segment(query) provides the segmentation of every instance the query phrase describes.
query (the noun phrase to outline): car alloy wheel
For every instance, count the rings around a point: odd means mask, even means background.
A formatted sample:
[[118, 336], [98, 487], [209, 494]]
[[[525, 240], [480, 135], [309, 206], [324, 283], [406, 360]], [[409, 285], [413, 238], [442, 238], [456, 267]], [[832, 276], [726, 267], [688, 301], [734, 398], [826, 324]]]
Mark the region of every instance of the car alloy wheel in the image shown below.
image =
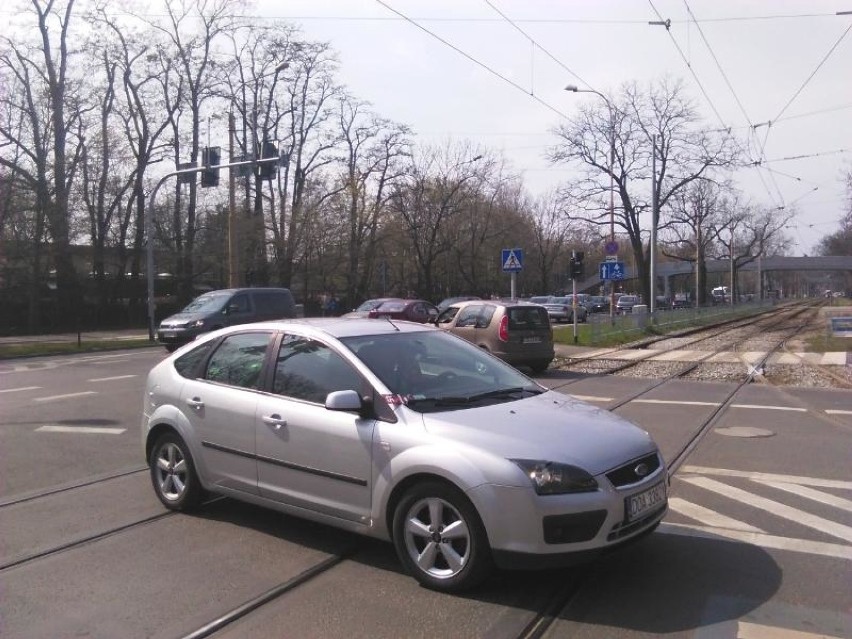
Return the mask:
[[174, 433], [168, 433], [161, 436], [156, 442], [152, 450], [149, 462], [152, 482], [156, 493], [161, 502], [168, 508], [174, 510], [187, 510], [196, 505], [201, 497], [201, 487], [195, 471], [193, 460], [184, 441]]
[[471, 587], [481, 582], [490, 567], [490, 554], [485, 533], [480, 520], [475, 510], [465, 497], [452, 488], [438, 483], [429, 483], [413, 488], [403, 499], [396, 510], [394, 521], [394, 541], [398, 554], [411, 573], [425, 586], [444, 591], [457, 591]]

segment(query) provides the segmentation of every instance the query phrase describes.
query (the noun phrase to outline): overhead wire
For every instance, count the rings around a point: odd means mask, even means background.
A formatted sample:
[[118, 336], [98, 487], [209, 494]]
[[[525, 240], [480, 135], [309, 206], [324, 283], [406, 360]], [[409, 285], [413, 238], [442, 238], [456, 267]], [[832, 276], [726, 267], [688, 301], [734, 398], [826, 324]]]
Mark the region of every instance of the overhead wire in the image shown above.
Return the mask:
[[656, 8], [652, 0], [648, 0], [653, 10], [656, 14], [661, 22], [665, 25], [666, 31], [675, 47], [686, 65], [703, 95], [721, 124], [723, 129], [728, 129], [727, 125], [719, 113], [715, 105], [697, 75], [690, 62], [677, 41], [671, 33], [670, 28], [671, 22], [667, 22]]
[[787, 109], [798, 96], [816, 74], [822, 67], [828, 59], [846, 37], [852, 29], [852, 23], [847, 28], [825, 55], [814, 70], [785, 105], [774, 119], [777, 122]]
[[474, 63], [511, 86], [519, 90], [532, 99], [556, 114], [563, 118], [568, 119], [567, 115], [533, 93], [528, 92], [525, 88], [500, 73], [461, 49], [425, 27], [396, 9], [390, 6], [383, 0], [374, 0], [379, 4], [407, 21]]
[[[729, 90], [746, 121], [750, 126], [752, 131], [755, 129], [751, 119], [746, 110], [718, 58], [689, 4], [687, 0], [683, 0], [687, 12], [697, 29], [699, 34]], [[784, 198], [777, 183], [771, 173], [770, 178], [777, 192], [781, 205], [784, 203]], [[776, 200], [771, 191], [767, 188], [767, 193], [772, 201]], [[757, 158], [762, 157], [763, 153], [760, 153]]]
[[490, 7], [507, 22], [524, 36], [536, 47], [544, 53], [565, 70], [579, 81], [587, 86], [591, 87], [591, 85], [544, 47], [525, 31], [519, 27], [517, 23], [510, 18], [491, 2], [491, 0], [484, 0]]

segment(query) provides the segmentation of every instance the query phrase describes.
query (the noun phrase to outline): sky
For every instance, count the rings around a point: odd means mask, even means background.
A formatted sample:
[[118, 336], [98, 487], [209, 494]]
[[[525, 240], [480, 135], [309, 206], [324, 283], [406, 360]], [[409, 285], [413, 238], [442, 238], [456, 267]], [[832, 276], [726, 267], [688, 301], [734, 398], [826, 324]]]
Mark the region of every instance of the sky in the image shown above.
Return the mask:
[[786, 212], [797, 211], [788, 230], [796, 255], [809, 254], [820, 238], [839, 229], [846, 195], [842, 177], [852, 169], [852, 0], [255, 0], [253, 13], [267, 19], [282, 18], [299, 25], [308, 39], [328, 42], [339, 54], [342, 80], [357, 98], [368, 101], [380, 115], [411, 126], [418, 142], [440, 144], [450, 140], [467, 140], [503, 153], [533, 196], [555, 188], [570, 175], [568, 167], [549, 165], [543, 154], [556, 139], [550, 131], [588, 101], [602, 99], [594, 94], [565, 92], [568, 83], [608, 93], [631, 81], [641, 85], [668, 77], [683, 80], [708, 128], [730, 128], [751, 143], [752, 156], [761, 166], [739, 169], [734, 179], [752, 203]]

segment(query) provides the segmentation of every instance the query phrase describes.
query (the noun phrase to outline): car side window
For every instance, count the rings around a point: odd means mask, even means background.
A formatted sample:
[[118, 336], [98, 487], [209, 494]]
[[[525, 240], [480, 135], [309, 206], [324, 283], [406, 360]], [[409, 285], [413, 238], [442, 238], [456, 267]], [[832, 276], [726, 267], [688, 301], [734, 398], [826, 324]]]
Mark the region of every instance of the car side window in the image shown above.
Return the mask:
[[438, 315], [436, 320], [436, 324], [447, 324], [451, 322], [455, 317], [458, 313], [459, 309], [455, 307], [449, 307], [442, 312]]
[[335, 391], [348, 390], [362, 391], [363, 382], [357, 371], [344, 359], [325, 344], [299, 336], [285, 335], [281, 343], [276, 360], [273, 382], [273, 393], [316, 403], [324, 403], [328, 394]]
[[214, 341], [208, 341], [174, 360], [174, 366], [177, 372], [182, 376], [186, 378], [193, 379], [196, 375], [198, 368], [201, 363], [207, 356], [212, 348]]
[[459, 312], [458, 320], [456, 323], [456, 327], [475, 327], [477, 322], [477, 318], [479, 314], [481, 307], [480, 305], [472, 305], [464, 308]]
[[206, 380], [245, 388], [256, 389], [260, 387], [260, 375], [270, 337], [270, 332], [252, 332], [231, 335], [225, 338], [216, 349], [209, 360], [204, 376]]
[[247, 313], [249, 310], [249, 302], [248, 295], [244, 293], [234, 296], [228, 303], [229, 311], [233, 313]]
[[476, 328], [487, 328], [489, 325], [496, 310], [496, 306], [490, 305], [484, 305], [481, 310], [477, 317], [476, 324]]

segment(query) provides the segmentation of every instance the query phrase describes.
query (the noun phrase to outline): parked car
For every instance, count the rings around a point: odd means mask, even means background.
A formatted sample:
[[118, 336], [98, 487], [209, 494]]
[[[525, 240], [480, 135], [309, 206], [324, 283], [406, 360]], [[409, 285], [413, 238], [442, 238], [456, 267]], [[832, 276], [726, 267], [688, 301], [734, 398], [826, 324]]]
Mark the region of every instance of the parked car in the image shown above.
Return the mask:
[[591, 313], [608, 313], [610, 310], [610, 298], [607, 296], [590, 296], [587, 301], [586, 306], [587, 310]]
[[727, 286], [720, 286], [712, 289], [711, 293], [711, 297], [714, 304], [721, 304], [730, 302], [730, 292]]
[[655, 296], [655, 310], [668, 310], [672, 308], [672, 302], [668, 297], [664, 296]]
[[667, 468], [657, 445], [647, 433], [623, 418], [540, 385], [473, 344], [430, 326], [356, 319], [312, 318], [231, 327], [209, 334], [157, 364], [148, 375], [143, 394], [141, 440], [156, 497], [170, 510], [191, 511], [208, 491], [393, 543], [402, 565], [425, 586], [442, 591], [462, 591], [486, 580], [494, 564], [499, 567], [557, 567], [635, 540], [654, 529], [667, 512]]
[[477, 296], [459, 296], [455, 297], [450, 297], [446, 298], [440, 302], [437, 306], [438, 310], [442, 311], [451, 305], [459, 302], [480, 300], [481, 298]]
[[553, 296], [547, 295], [542, 296], [534, 296], [530, 297], [527, 301], [531, 303], [544, 304], [548, 302]]
[[157, 331], [157, 339], [170, 353], [203, 333], [228, 326], [272, 319], [292, 318], [296, 316], [296, 305], [290, 290], [285, 288], [259, 288], [226, 289], [210, 291], [196, 298], [178, 313], [165, 318], [160, 324]]
[[542, 306], [525, 302], [489, 301], [455, 303], [440, 314], [435, 322], [436, 326], [465, 339], [490, 352], [504, 361], [516, 366], [528, 366], [537, 373], [546, 369], [554, 358], [553, 336], [548, 313]]
[[639, 303], [639, 297], [635, 295], [621, 295], [618, 299], [616, 305], [616, 311], [620, 314], [632, 313], [633, 307]]
[[692, 303], [688, 294], [682, 293], [676, 293], [673, 298], [672, 303], [672, 309], [683, 309], [692, 307]]
[[[573, 322], [573, 307], [571, 295], [566, 297], [552, 297], [544, 306], [553, 322]], [[578, 295], [577, 314], [577, 322], [586, 322], [588, 312], [584, 305], [579, 303], [579, 297]]]
[[392, 319], [424, 323], [435, 319], [438, 314], [438, 309], [428, 301], [416, 299], [388, 298], [379, 298], [366, 301], [353, 311], [345, 314], [341, 317], [348, 318]]

